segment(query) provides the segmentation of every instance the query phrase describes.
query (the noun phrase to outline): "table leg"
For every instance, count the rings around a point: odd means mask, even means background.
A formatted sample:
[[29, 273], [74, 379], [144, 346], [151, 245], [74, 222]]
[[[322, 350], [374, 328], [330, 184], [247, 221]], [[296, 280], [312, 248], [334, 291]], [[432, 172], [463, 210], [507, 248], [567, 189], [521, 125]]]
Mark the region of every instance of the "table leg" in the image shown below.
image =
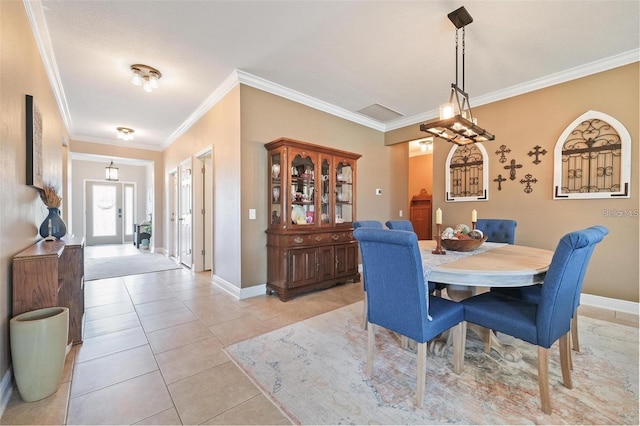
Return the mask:
[[[493, 348], [502, 358], [508, 361], [515, 362], [519, 361], [523, 358], [517, 349], [513, 346], [502, 343], [497, 337], [494, 331], [477, 325], [469, 323], [466, 328], [474, 333], [484, 342], [484, 351], [489, 354]], [[452, 333], [448, 332], [441, 337], [433, 340], [429, 343], [429, 352], [436, 356], [445, 357], [452, 342]], [[447, 288], [447, 293], [452, 300], [459, 301], [475, 295], [475, 287], [455, 285], [449, 285]]]

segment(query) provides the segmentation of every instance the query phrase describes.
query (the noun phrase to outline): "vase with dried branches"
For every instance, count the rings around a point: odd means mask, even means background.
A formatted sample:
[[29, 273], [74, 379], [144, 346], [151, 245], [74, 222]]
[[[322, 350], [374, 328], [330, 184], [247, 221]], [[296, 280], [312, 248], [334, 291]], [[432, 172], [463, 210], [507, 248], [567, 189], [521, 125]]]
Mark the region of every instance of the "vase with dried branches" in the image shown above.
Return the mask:
[[60, 205], [61, 207], [62, 198], [59, 194], [57, 188], [53, 185], [49, 184], [45, 184], [42, 189], [39, 189], [39, 194], [41, 199], [49, 211], [49, 213], [39, 228], [40, 235], [47, 240], [53, 240], [62, 238], [66, 233], [67, 229], [64, 221], [60, 215]]

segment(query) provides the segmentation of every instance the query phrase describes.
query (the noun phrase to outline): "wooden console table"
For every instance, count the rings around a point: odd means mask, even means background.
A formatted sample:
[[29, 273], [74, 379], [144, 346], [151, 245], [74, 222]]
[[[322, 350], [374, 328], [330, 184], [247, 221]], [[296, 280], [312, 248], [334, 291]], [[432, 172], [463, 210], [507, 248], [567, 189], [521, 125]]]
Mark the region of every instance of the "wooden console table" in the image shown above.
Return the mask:
[[82, 343], [83, 337], [84, 303], [84, 238], [64, 237], [63, 239], [49, 242], [43, 240], [31, 246], [14, 256], [13, 261], [13, 316], [32, 310], [57, 306], [69, 308], [69, 340], [74, 344]]

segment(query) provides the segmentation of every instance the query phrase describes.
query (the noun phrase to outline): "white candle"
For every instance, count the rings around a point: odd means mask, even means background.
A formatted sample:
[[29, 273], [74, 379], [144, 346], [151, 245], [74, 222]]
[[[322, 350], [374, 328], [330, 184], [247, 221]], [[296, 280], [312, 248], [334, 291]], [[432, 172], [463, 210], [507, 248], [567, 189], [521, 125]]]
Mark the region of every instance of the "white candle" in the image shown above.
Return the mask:
[[474, 208], [474, 210], [472, 210], [472, 217], [471, 221], [473, 222], [477, 222], [477, 212]]
[[436, 224], [442, 224], [442, 211], [439, 207], [436, 211], [436, 218], [435, 220]]

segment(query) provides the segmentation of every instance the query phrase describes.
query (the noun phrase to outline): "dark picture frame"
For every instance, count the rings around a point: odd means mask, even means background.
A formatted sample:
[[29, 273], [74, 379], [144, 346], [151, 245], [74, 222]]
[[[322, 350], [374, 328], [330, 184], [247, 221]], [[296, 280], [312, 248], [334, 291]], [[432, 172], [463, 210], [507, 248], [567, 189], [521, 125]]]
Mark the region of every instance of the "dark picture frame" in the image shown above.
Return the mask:
[[43, 176], [43, 125], [42, 116], [34, 101], [33, 95], [26, 95], [26, 184], [37, 188], [42, 189], [44, 185]]

